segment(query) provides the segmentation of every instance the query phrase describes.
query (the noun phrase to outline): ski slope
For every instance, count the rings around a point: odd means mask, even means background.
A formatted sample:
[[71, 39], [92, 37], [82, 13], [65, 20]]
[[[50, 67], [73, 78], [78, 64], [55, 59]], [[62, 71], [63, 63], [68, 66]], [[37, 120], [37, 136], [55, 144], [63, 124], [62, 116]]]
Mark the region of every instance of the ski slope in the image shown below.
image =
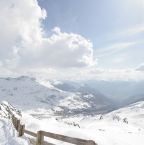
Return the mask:
[[[55, 118], [54, 116], [50, 118], [44, 119], [43, 118], [39, 119], [33, 118], [33, 117], [29, 115], [24, 113], [23, 116], [24, 121], [26, 125], [26, 128], [28, 128], [33, 131], [42, 130], [48, 131], [50, 132], [57, 133], [70, 136], [75, 137], [93, 140], [100, 145], [144, 145], [144, 118], [143, 120], [144, 114], [144, 102], [140, 102], [131, 105], [127, 107], [123, 108], [120, 109], [107, 114], [103, 115], [102, 119], [100, 119], [100, 115], [92, 116], [78, 116], [66, 118]], [[66, 144], [61, 142], [61, 143], [50, 140], [54, 142], [51, 143], [57, 143], [57, 145], [64, 145]], [[127, 117], [128, 123], [123, 122], [123, 118]], [[115, 116], [119, 116], [118, 120]], [[78, 126], [74, 124], [79, 124], [79, 126]]]
[[[34, 132], [37, 132], [38, 130], [42, 130], [55, 133], [73, 137], [86, 139], [91, 140], [93, 140], [99, 145], [143, 145], [144, 143], [144, 119], [143, 121], [144, 113], [144, 102], [139, 102], [134, 104], [133, 104], [115, 111], [102, 115], [89, 116], [76, 116], [65, 118], [57, 116], [51, 116], [51, 118], [40, 118], [37, 116], [34, 117], [30, 115], [33, 112], [26, 112], [22, 113], [23, 118], [22, 120], [25, 125], [26, 125], [26, 129], [28, 129]], [[7, 119], [0, 119], [0, 145], [29, 145], [25, 135], [23, 138], [18, 138], [16, 133], [11, 124]], [[48, 141], [57, 145], [68, 145], [67, 143], [56, 141], [52, 139], [48, 139]], [[126, 116], [127, 118], [128, 123], [124, 122], [123, 120]]]
[[30, 145], [28, 141], [25, 137], [21, 138], [18, 138], [16, 133], [13, 127], [12, 128], [12, 124], [8, 121], [10, 120], [4, 119], [0, 119], [0, 145]]

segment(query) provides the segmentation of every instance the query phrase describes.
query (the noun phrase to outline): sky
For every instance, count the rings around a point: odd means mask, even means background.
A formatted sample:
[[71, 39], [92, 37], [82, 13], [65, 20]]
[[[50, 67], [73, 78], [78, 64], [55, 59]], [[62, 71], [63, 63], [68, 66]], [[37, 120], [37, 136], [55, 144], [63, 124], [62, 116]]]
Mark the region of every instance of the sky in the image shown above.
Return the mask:
[[1, 76], [20, 75], [24, 75], [45, 76], [51, 79], [98, 79], [102, 80], [109, 79], [121, 79], [126, 80], [133, 79], [140, 80], [144, 79], [144, 21], [144, 0], [88, 0], [28, 0], [0, 0], [0, 7], [1, 11], [0, 16], [0, 74]]

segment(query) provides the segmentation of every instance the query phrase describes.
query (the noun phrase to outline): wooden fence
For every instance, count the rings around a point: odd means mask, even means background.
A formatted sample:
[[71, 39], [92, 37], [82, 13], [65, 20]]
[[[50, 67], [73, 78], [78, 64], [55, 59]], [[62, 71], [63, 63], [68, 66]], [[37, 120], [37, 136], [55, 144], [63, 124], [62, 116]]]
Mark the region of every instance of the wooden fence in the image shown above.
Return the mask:
[[12, 123], [15, 129], [17, 130], [18, 134], [19, 137], [24, 136], [22, 135], [27, 134], [32, 137], [36, 139], [29, 138], [32, 144], [37, 145], [54, 145], [54, 144], [44, 141], [44, 137], [48, 137], [54, 139], [65, 142], [78, 145], [97, 145], [94, 141], [90, 140], [86, 140], [77, 138], [70, 137], [58, 134], [42, 131], [37, 131], [39, 132], [35, 133], [26, 129], [25, 130], [25, 125], [21, 123], [20, 119], [16, 118], [13, 114], [11, 117], [12, 121]]

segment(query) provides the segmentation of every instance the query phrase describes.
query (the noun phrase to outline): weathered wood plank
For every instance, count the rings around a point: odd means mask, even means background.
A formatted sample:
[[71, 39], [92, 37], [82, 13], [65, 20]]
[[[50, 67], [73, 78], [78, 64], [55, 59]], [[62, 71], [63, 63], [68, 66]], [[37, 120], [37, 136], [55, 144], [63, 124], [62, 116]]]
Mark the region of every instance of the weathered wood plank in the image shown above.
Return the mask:
[[16, 119], [16, 130], [18, 131], [20, 123], [20, 120], [18, 119]]
[[90, 142], [93, 143], [89, 140], [87, 140], [76, 138], [70, 137], [62, 135], [51, 133], [43, 131], [42, 132], [43, 136], [49, 137], [55, 139], [70, 143], [78, 145], [97, 145], [95, 144], [89, 144]]
[[37, 134], [31, 131], [25, 129], [24, 132], [25, 133], [31, 136], [36, 137], [37, 137]]

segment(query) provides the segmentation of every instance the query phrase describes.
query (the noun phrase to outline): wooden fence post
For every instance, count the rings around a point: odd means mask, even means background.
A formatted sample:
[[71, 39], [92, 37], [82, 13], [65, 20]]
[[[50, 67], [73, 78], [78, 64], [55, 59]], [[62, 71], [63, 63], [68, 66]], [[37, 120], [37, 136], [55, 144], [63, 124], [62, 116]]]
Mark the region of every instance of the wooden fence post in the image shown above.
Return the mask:
[[12, 123], [14, 127], [14, 115], [12, 115]]
[[20, 137], [24, 135], [25, 125], [23, 125], [19, 124], [18, 131], [18, 137]]
[[16, 119], [14, 115], [14, 126], [16, 129]]
[[18, 131], [20, 123], [20, 120], [18, 118], [16, 121], [16, 130]]
[[44, 141], [44, 137], [42, 133], [42, 131], [38, 131], [37, 134], [37, 136], [36, 145], [42, 145], [43, 141]]

